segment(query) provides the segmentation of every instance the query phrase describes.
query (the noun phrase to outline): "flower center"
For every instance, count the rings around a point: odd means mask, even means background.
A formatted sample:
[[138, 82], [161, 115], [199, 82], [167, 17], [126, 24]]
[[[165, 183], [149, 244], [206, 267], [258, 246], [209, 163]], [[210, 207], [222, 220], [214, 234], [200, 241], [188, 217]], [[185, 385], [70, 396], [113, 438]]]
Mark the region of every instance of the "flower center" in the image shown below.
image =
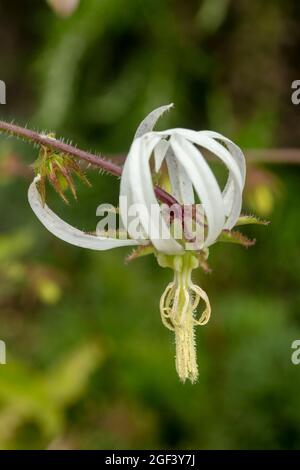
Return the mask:
[[[193, 270], [199, 266], [199, 262], [196, 256], [191, 252], [187, 252], [182, 255], [169, 256], [162, 254], [157, 254], [158, 263], [163, 267], [168, 267], [174, 270], [174, 278], [172, 282], [168, 284], [160, 300], [160, 311], [163, 324], [169, 329], [175, 333], [176, 351], [176, 369], [179, 376], [183, 383], [187, 378], [193, 382], [197, 381], [198, 376], [198, 370], [196, 354], [195, 334], [194, 330], [196, 325], [204, 325], [209, 321], [211, 310], [210, 303], [206, 292], [192, 282], [191, 275]], [[201, 300], [205, 301], [205, 308], [198, 319], [196, 316], [196, 310]]]

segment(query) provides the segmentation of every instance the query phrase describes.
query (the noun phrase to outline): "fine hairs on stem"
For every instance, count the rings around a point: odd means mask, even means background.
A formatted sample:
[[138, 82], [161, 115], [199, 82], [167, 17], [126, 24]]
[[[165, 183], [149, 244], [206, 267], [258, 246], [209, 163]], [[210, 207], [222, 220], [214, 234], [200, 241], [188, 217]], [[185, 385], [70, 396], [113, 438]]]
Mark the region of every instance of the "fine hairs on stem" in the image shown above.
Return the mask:
[[[122, 175], [122, 167], [102, 157], [80, 149], [71, 145], [54, 138], [46, 134], [41, 133], [13, 124], [4, 121], [0, 121], [0, 132], [10, 136], [14, 136], [38, 145], [43, 146], [48, 148], [87, 162], [91, 165], [98, 167], [110, 174], [119, 177]], [[170, 206], [178, 203], [174, 197], [158, 186], [155, 186], [154, 190], [157, 197], [160, 201]]]

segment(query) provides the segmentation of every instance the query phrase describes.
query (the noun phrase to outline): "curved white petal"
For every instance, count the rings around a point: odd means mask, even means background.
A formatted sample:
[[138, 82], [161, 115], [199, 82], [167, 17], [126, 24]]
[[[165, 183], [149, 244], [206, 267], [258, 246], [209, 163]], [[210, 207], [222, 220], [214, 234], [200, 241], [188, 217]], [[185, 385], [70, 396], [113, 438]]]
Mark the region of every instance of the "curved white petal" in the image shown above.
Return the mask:
[[169, 147], [169, 143], [167, 140], [163, 139], [156, 145], [156, 147], [154, 149], [154, 155], [155, 167], [155, 171], [157, 172], [159, 171], [164, 160]]
[[[124, 166], [121, 181], [120, 196], [127, 197], [128, 204], [136, 204], [139, 211], [139, 216], [140, 222], [147, 236], [158, 251], [172, 254], [182, 252], [182, 246], [172, 238], [170, 231], [162, 215], [160, 206], [158, 203], [155, 195], [149, 161], [155, 147], [161, 139], [156, 133], [148, 133], [147, 135], [140, 138], [135, 139], [131, 147]], [[120, 203], [120, 213], [123, 223], [131, 236], [130, 229], [126, 224], [127, 215]], [[153, 218], [153, 210], [157, 212]]]
[[[239, 167], [243, 181], [243, 187], [245, 183], [246, 173], [246, 164], [245, 157], [241, 149], [232, 141], [221, 134], [213, 131], [202, 131], [199, 133], [203, 133], [215, 139], [217, 139], [224, 143], [230, 152]], [[231, 174], [229, 173], [228, 179], [223, 192], [223, 197], [225, 206], [226, 214], [227, 216], [231, 213], [234, 200], [235, 193], [234, 186], [234, 182]]]
[[245, 157], [240, 147], [233, 142], [233, 141], [219, 133], [214, 131], [204, 130], [205, 131], [200, 131], [199, 134], [203, 134], [211, 137], [215, 139], [219, 140], [225, 144], [239, 167], [243, 181], [245, 184], [246, 172], [246, 162]]
[[138, 245], [139, 242], [132, 240], [123, 240], [111, 238], [90, 235], [68, 224], [55, 214], [46, 204], [43, 206], [36, 184], [40, 179], [38, 175], [31, 184], [28, 191], [28, 197], [29, 203], [33, 211], [42, 224], [54, 235], [64, 241], [73, 245], [94, 250], [107, 250], [113, 248], [132, 245]]
[[188, 175], [184, 167], [176, 158], [173, 151], [170, 148], [166, 154], [166, 161], [172, 190], [172, 194], [177, 201], [181, 204], [194, 204], [195, 201], [193, 187], [191, 180]]
[[192, 183], [203, 205], [206, 216], [208, 228], [207, 236], [203, 246], [208, 247], [216, 240], [223, 228], [225, 220], [224, 206], [221, 191], [216, 179], [209, 166], [197, 148], [191, 143], [179, 135], [174, 134], [171, 138], [170, 142], [174, 150], [175, 156], [184, 168]]
[[[194, 204], [194, 197], [193, 188], [182, 166], [174, 159], [174, 155], [169, 147], [169, 143], [163, 138], [156, 146], [154, 150], [155, 171], [158, 172], [165, 158], [167, 162], [172, 189], [172, 193], [177, 201], [183, 204]], [[172, 104], [159, 107], [153, 111], [142, 121], [137, 130], [134, 138], [140, 137], [147, 133], [152, 131], [157, 121], [164, 113], [172, 108], [174, 104]]]
[[194, 204], [195, 200], [194, 195], [193, 186], [183, 166], [177, 161], [171, 148], [168, 140], [162, 139], [158, 143], [154, 149], [155, 172], [159, 171], [164, 160], [166, 160], [166, 162], [172, 190], [172, 194], [177, 201], [181, 204]]
[[[228, 195], [224, 202], [228, 201], [225, 207], [227, 218], [224, 228], [231, 229], [235, 224], [241, 212], [242, 200], [242, 192], [244, 185], [244, 175], [239, 166], [229, 151], [222, 145], [216, 141], [210, 136], [205, 133], [202, 133], [187, 129], [177, 128], [155, 133], [165, 137], [168, 135], [179, 135], [195, 144], [207, 149], [223, 161], [229, 171], [230, 179], [230, 185], [228, 182], [226, 191]], [[228, 207], [229, 201], [229, 195], [232, 200], [231, 207]]]
[[149, 114], [146, 117], [140, 124], [135, 134], [134, 139], [138, 138], [142, 136], [146, 133], [152, 131], [156, 123], [161, 116], [167, 111], [171, 109], [174, 105], [172, 102], [171, 104], [162, 106], [154, 110]]

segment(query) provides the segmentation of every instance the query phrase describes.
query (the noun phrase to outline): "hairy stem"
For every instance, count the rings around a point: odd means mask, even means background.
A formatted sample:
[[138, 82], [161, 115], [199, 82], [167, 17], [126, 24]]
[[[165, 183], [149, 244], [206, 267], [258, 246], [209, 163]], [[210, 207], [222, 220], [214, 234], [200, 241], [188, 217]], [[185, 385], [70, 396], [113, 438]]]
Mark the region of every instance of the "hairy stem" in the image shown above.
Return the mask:
[[[119, 177], [122, 173], [122, 167], [109, 161], [104, 158], [83, 150], [46, 135], [46, 134], [36, 132], [26, 128], [21, 127], [17, 125], [11, 124], [4, 121], [0, 121], [0, 132], [23, 139], [35, 144], [42, 145], [46, 147], [85, 161], [91, 165], [96, 166], [113, 175]], [[178, 203], [175, 198], [157, 185], [154, 189], [157, 197], [160, 201], [170, 206]]]

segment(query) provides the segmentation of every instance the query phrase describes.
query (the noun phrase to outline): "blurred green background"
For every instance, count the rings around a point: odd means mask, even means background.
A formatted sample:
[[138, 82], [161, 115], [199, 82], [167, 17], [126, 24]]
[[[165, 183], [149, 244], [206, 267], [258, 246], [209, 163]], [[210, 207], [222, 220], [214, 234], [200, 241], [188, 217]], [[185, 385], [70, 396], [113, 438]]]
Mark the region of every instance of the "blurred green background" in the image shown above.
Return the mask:
[[[175, 372], [173, 335], [161, 325], [158, 305], [160, 296], [171, 277], [171, 271], [158, 269], [154, 259], [140, 259], [127, 266], [123, 262], [128, 249], [97, 253], [67, 245], [49, 234], [34, 217], [28, 205], [26, 193], [31, 174], [27, 167], [37, 157], [37, 150], [22, 142], [0, 137], [0, 337], [7, 345], [7, 365], [0, 365], [0, 449], [135, 449], [139, 448], [176, 449], [300, 449], [300, 367], [291, 363], [291, 343], [300, 337], [300, 277], [299, 166], [287, 164], [283, 150], [281, 164], [249, 163], [244, 212], [254, 213], [270, 220], [271, 225], [244, 230], [258, 241], [249, 251], [235, 245], [215, 245], [210, 254], [211, 276], [198, 272], [196, 281], [209, 293], [213, 311], [210, 323], [197, 331], [200, 378], [196, 385], [180, 384]], [[165, 127], [177, 126], [216, 130], [235, 140], [244, 149], [258, 149], [256, 155], [263, 157], [265, 148], [300, 147], [300, 108], [291, 104], [291, 81], [299, 79], [300, 5], [298, 0], [147, 0], [83, 0], [73, 12], [62, 9], [68, 1], [0, 0], [0, 78], [7, 84], [7, 104], [0, 107], [1, 118], [56, 133], [77, 143], [80, 147], [109, 154], [126, 152], [141, 118], [158, 105], [174, 102], [176, 106], [159, 125]], [[96, 222], [95, 211], [100, 202], [117, 202], [118, 185], [113, 178], [90, 171], [92, 189], [79, 187], [79, 201], [66, 208], [50, 190], [49, 201], [65, 218], [79, 227], [94, 230]]]

